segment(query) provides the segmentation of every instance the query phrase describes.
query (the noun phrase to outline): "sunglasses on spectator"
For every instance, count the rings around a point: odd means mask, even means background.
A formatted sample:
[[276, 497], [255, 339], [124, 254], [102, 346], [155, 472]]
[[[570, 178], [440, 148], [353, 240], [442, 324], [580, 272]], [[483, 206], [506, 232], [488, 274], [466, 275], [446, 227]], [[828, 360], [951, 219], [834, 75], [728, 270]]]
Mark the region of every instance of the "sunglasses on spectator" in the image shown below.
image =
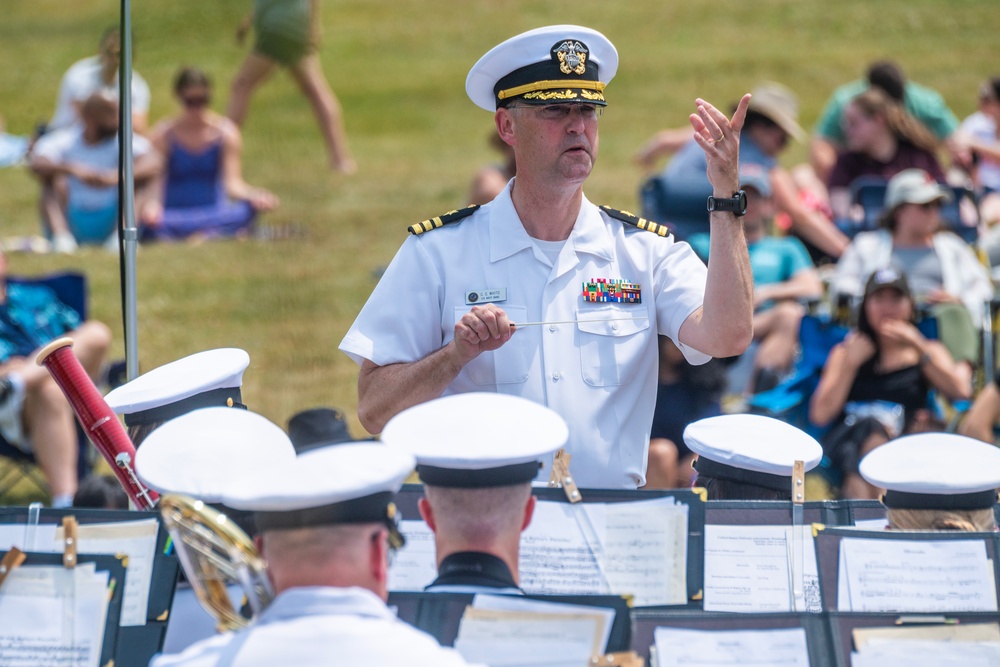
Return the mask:
[[182, 102], [186, 107], [197, 108], [207, 106], [210, 100], [210, 96], [186, 96], [181, 98]]

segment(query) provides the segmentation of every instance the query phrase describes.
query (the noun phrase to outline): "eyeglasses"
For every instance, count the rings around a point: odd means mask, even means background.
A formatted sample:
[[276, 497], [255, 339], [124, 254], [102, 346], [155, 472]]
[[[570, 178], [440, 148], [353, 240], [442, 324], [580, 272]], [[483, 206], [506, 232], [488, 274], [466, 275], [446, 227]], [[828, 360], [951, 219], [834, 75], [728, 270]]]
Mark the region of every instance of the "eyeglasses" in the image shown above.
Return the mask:
[[542, 106], [530, 105], [509, 105], [510, 109], [533, 109], [537, 117], [544, 121], [563, 121], [569, 118], [574, 109], [578, 110], [581, 118], [585, 121], [595, 121], [603, 115], [605, 107], [597, 105], [584, 103], [565, 103]]
[[184, 106], [192, 108], [198, 108], [207, 106], [210, 101], [210, 97], [206, 96], [192, 96], [188, 97], [182, 97], [181, 100]]

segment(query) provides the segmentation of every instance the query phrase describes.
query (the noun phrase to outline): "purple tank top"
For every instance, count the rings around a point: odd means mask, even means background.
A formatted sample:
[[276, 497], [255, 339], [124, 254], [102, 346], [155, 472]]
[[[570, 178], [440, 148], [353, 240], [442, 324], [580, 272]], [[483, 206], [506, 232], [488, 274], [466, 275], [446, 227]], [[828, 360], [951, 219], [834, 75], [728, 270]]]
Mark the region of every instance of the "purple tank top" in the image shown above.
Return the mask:
[[165, 190], [165, 208], [182, 208], [214, 205], [219, 201], [222, 190], [220, 174], [221, 170], [222, 142], [221, 137], [200, 152], [191, 152], [172, 136], [169, 137], [170, 149]]

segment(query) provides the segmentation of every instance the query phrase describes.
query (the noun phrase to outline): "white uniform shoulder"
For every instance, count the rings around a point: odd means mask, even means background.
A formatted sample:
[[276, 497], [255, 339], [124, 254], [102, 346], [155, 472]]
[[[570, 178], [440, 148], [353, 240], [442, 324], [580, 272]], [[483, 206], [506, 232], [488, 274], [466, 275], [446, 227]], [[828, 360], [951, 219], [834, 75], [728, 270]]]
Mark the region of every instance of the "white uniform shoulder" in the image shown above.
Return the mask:
[[667, 237], [671, 235], [670, 229], [665, 225], [653, 222], [637, 216], [629, 212], [603, 205], [599, 207], [601, 211], [611, 218], [618, 220], [626, 224], [641, 230], [651, 232], [663, 237]]
[[408, 227], [407, 230], [411, 235], [419, 235], [446, 225], [457, 224], [477, 211], [481, 205], [473, 205], [462, 209], [454, 210], [436, 217], [429, 219]]

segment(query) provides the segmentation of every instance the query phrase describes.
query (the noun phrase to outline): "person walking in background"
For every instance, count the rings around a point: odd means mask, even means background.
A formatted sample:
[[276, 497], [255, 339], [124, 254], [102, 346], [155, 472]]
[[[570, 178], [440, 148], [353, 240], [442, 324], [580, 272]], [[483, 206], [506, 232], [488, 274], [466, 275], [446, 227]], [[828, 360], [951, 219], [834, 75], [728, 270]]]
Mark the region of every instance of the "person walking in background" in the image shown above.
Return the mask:
[[241, 45], [252, 23], [256, 38], [253, 50], [247, 56], [233, 81], [226, 115], [239, 127], [245, 122], [251, 96], [256, 88], [268, 78], [277, 66], [286, 67], [310, 103], [317, 118], [326, 146], [332, 170], [347, 174], [355, 173], [357, 167], [348, 147], [340, 104], [324, 75], [318, 53], [319, 31], [319, 0], [254, 0], [254, 11], [243, 20], [237, 30], [237, 40]]
[[180, 70], [175, 79], [174, 92], [184, 111], [178, 116], [159, 123], [151, 134], [152, 143], [165, 158], [166, 166], [157, 197], [153, 198], [140, 214], [144, 240], [175, 240], [247, 234], [259, 211], [271, 210], [278, 205], [278, 198], [267, 190], [250, 186], [242, 177], [242, 137], [239, 129], [228, 119], [211, 110], [211, 80], [201, 69], [186, 67]]

